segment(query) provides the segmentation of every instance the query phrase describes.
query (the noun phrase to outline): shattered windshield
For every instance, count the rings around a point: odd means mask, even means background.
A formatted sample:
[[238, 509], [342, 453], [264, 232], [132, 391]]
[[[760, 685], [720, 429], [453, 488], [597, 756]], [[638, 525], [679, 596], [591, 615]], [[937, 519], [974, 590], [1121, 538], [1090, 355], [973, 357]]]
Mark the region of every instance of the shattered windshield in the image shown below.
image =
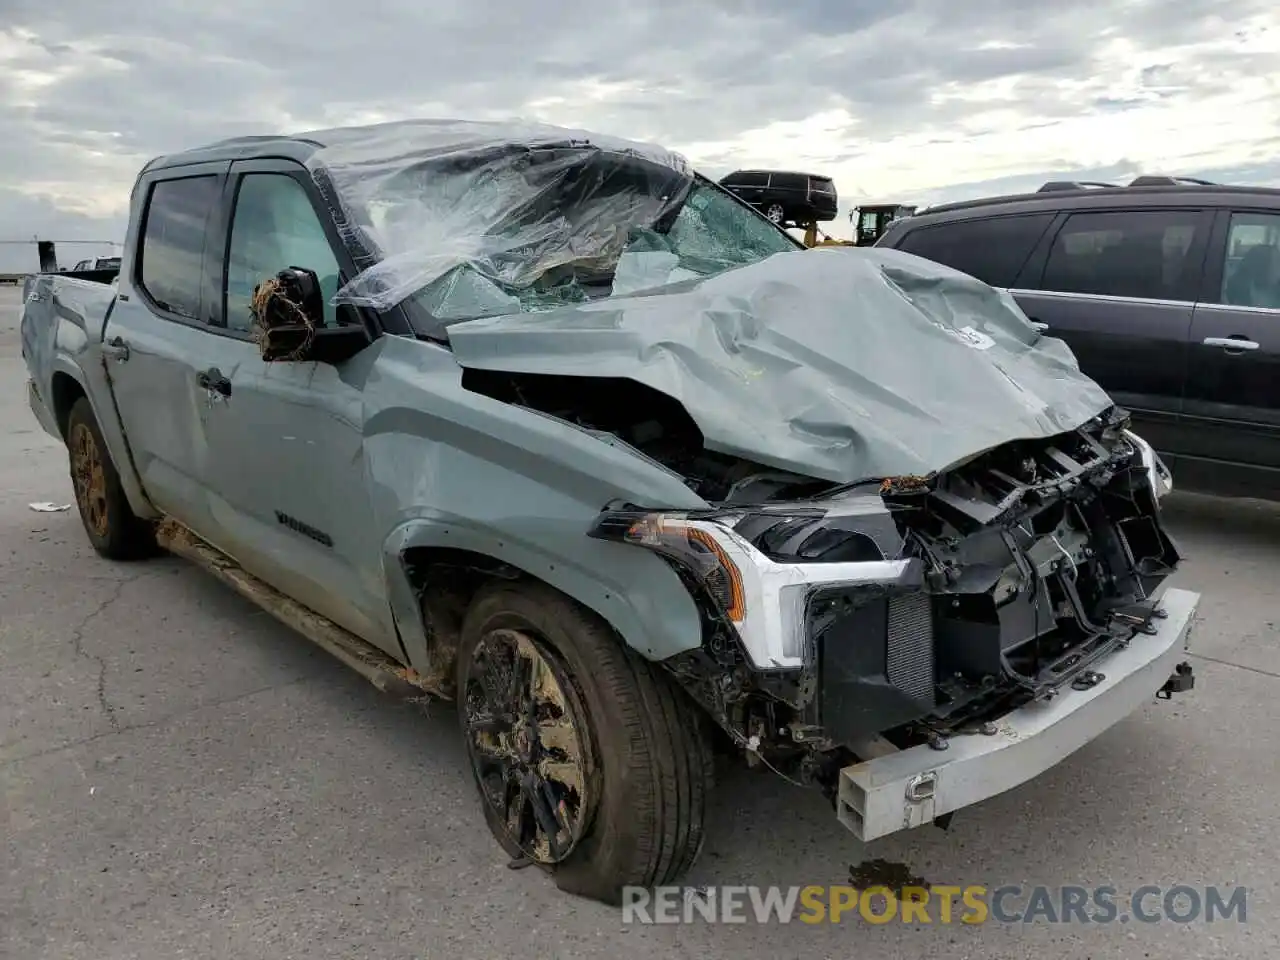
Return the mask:
[[383, 309], [406, 302], [419, 333], [438, 337], [449, 324], [481, 317], [534, 312], [652, 289], [685, 280], [711, 276], [800, 246], [762, 216], [675, 160], [579, 141], [536, 144], [514, 142], [470, 144], [381, 165], [375, 177], [361, 172], [353, 158], [333, 179], [346, 215], [375, 261], [338, 292], [335, 301]]
[[[707, 182], [694, 181], [659, 203], [634, 203], [627, 196], [600, 203], [591, 225], [576, 235], [569, 231], [564, 247], [534, 251], [527, 261], [493, 270], [482, 260], [458, 265], [410, 298], [442, 325], [487, 316], [539, 311], [657, 288], [683, 280], [709, 276], [797, 247], [773, 225]], [[565, 228], [573, 231], [571, 218]]]

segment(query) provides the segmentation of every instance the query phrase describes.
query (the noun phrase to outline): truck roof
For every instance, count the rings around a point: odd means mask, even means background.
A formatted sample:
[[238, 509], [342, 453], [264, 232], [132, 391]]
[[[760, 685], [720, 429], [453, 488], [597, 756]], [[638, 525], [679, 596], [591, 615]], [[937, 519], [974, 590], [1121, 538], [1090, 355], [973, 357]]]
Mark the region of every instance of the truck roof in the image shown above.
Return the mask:
[[251, 159], [269, 156], [282, 157], [303, 162], [325, 144], [313, 138], [311, 134], [291, 135], [261, 135], [230, 138], [166, 155], [158, 156], [145, 165], [144, 171], [211, 162]]
[[670, 166], [686, 166], [684, 158], [657, 145], [626, 140], [614, 136], [532, 122], [474, 121], [424, 118], [393, 121], [369, 125], [326, 128], [292, 134], [254, 135], [231, 138], [155, 158], [144, 167], [143, 172], [202, 163], [280, 157], [304, 163], [323, 148], [351, 145], [361, 151], [383, 147], [393, 148], [393, 155], [420, 153], [424, 155], [487, 147], [502, 143], [534, 145], [565, 142], [597, 145], [607, 150], [621, 150]]

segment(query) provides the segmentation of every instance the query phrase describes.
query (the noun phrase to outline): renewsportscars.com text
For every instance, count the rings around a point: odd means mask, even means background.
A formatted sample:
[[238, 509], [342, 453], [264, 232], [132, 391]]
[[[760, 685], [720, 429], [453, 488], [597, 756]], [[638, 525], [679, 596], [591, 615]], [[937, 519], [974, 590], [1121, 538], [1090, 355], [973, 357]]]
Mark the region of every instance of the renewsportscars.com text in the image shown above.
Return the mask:
[[623, 923], [658, 924], [707, 923], [803, 923], [812, 925], [848, 922], [925, 924], [1046, 923], [1084, 924], [1139, 923], [1247, 922], [1247, 888], [1179, 884], [1166, 887], [1147, 884], [1125, 895], [1112, 886], [955, 886], [905, 887], [897, 891], [873, 886], [862, 890], [849, 886], [760, 887], [754, 886], [623, 888]]

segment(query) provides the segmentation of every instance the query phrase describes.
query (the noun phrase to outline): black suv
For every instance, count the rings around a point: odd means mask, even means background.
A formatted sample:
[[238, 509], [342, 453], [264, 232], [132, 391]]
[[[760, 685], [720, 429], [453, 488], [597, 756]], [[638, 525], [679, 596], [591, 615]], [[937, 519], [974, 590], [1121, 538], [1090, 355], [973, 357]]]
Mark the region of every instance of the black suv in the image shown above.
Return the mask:
[[721, 179], [720, 185], [761, 211], [772, 221], [781, 225], [798, 225], [814, 222], [828, 222], [836, 218], [838, 211], [837, 191], [831, 178], [796, 172], [757, 170], [738, 170]]
[[1129, 185], [1049, 183], [1036, 193], [941, 205], [892, 224], [877, 243], [943, 263], [1012, 293], [1032, 322], [1069, 345], [1083, 369], [1134, 415], [1134, 427], [1166, 459], [1176, 486], [1213, 493], [1280, 499], [1280, 190], [1218, 185], [1188, 179], [1143, 177]]

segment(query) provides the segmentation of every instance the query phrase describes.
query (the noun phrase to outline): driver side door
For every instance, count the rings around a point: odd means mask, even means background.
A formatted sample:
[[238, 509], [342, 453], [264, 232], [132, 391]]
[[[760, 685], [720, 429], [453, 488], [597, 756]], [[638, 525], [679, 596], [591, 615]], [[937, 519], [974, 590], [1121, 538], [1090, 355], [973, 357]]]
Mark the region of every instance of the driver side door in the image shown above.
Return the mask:
[[[363, 387], [382, 344], [369, 318], [328, 303], [353, 268], [303, 166], [289, 161], [259, 160], [233, 163], [228, 177], [224, 205], [227, 230], [219, 280], [222, 301], [215, 321], [222, 335], [220, 351], [202, 371], [211, 409], [206, 430], [210, 468], [210, 503], [225, 550], [257, 577], [385, 651], [399, 651], [382, 577], [380, 541], [366, 481], [363, 442], [364, 414]], [[336, 365], [311, 361], [264, 361], [253, 337], [252, 295], [256, 285], [288, 267], [308, 268], [318, 275], [325, 300], [325, 327], [346, 319], [367, 324], [371, 344], [354, 357]]]

